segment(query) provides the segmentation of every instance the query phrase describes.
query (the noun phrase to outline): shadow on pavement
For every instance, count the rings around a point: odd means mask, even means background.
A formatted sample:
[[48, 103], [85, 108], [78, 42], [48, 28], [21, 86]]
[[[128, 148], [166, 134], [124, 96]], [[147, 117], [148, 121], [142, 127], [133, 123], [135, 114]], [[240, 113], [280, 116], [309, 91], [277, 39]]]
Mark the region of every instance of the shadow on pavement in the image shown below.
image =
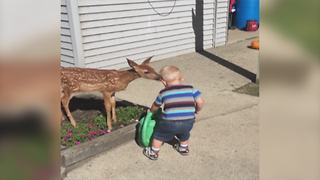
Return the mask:
[[252, 81], [250, 82], [256, 83], [256, 74], [249, 71], [241, 67], [226, 60], [222, 58], [210, 53], [210, 52], [203, 50], [204, 51], [198, 52], [198, 53], [221, 65], [231, 70], [248, 79]]
[[192, 15], [192, 24], [195, 36], [195, 51], [200, 54], [221, 65], [231, 70], [248, 79], [255, 83], [256, 81], [256, 74], [253, 73], [239, 66], [228, 61], [209, 52], [204, 50], [203, 47], [203, 19], [204, 12], [203, 14], [204, 5], [203, 0], [196, 0], [196, 6], [194, 10], [193, 7], [191, 11]]

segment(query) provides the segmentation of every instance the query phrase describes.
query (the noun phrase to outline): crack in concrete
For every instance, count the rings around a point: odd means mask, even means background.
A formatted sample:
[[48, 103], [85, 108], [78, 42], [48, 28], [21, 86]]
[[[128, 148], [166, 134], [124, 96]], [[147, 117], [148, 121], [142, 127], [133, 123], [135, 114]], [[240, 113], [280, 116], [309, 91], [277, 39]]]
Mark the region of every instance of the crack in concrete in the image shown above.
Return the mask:
[[252, 104], [239, 108], [234, 109], [230, 111], [225, 112], [218, 114], [210, 116], [200, 118], [196, 120], [196, 122], [198, 121], [202, 121], [218, 117], [223, 116], [234, 113], [239, 112], [244, 110], [249, 109], [253, 107], [258, 105], [258, 103], [253, 103], [255, 104]]

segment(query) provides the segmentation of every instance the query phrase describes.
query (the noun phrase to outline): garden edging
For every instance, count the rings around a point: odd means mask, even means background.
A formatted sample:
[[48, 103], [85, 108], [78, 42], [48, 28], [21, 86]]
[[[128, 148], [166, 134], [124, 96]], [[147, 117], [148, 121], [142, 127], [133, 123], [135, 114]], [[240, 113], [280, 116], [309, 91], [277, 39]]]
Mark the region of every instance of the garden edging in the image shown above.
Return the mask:
[[136, 128], [137, 123], [134, 123], [129, 125], [122, 128], [120, 128], [112, 132], [107, 135], [104, 135], [90, 141], [61, 150], [61, 163], [62, 167], [65, 171], [60, 173], [64, 176], [68, 171], [69, 171], [74, 168], [75, 165], [79, 162], [94, 156], [102, 152], [106, 152], [106, 151], [116, 147], [135, 138]]

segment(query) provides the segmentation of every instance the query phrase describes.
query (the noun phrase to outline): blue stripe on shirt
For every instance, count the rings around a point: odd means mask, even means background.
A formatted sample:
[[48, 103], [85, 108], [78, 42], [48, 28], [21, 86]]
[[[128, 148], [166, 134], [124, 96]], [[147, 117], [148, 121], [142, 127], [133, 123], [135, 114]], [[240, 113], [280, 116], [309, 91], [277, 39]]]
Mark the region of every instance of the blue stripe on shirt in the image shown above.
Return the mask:
[[193, 94], [191, 93], [184, 93], [180, 94], [174, 94], [166, 96], [165, 96], [162, 98], [164, 102], [165, 101], [168, 99], [172, 98], [187, 97], [193, 97]]
[[161, 106], [163, 102], [162, 101], [161, 96], [158, 96], [155, 101], [155, 104], [159, 105], [160, 106]]
[[201, 95], [200, 90], [199, 92], [198, 90], [194, 92], [193, 95], [194, 99], [196, 99]]
[[195, 112], [195, 108], [191, 109], [183, 110], [170, 110], [170, 109], [164, 112], [164, 114], [174, 114], [181, 113], [179, 114], [184, 113], [194, 113]]
[[194, 116], [194, 112], [187, 112], [183, 113], [179, 113], [167, 114], [163, 114], [163, 117], [166, 118], [183, 117], [181, 116]]

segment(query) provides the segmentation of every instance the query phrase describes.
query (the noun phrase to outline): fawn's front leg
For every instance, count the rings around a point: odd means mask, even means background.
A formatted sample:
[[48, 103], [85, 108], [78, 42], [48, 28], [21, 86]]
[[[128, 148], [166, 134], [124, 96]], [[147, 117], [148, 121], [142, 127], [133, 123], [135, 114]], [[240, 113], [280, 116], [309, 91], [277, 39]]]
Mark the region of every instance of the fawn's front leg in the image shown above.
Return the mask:
[[111, 113], [112, 108], [111, 105], [112, 107], [111, 102], [111, 94], [106, 92], [103, 93], [104, 98], [104, 102], [106, 113], [107, 128], [108, 130], [106, 131], [111, 132], [112, 128]]

